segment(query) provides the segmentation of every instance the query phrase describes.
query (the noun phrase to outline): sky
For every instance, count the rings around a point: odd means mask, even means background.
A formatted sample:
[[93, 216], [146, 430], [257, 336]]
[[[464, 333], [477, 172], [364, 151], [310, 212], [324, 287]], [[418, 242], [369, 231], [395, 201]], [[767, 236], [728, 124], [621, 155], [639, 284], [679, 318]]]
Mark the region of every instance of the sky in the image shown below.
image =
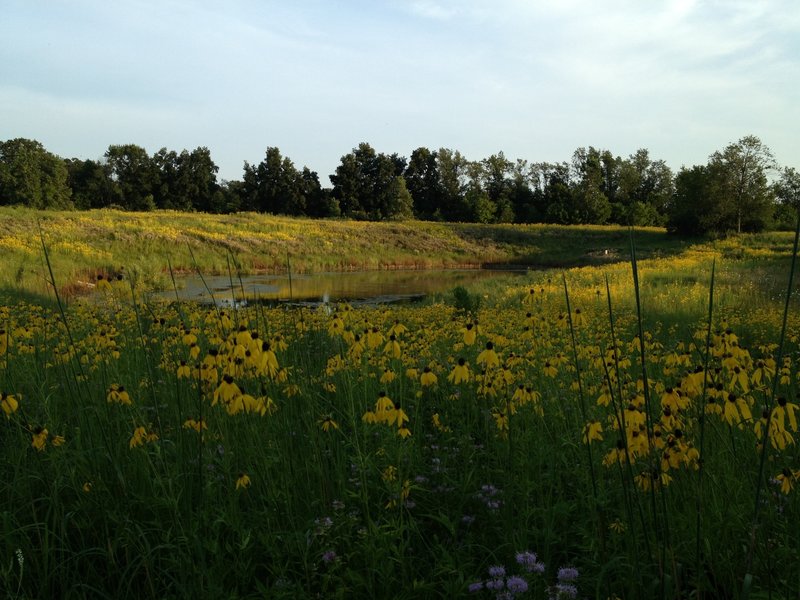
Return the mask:
[[208, 147], [223, 180], [241, 179], [244, 162], [261, 163], [268, 147], [276, 146], [298, 166], [317, 171], [324, 186], [343, 156], [363, 141], [380, 151], [408, 157], [416, 147], [451, 148], [476, 161], [502, 151], [507, 158], [550, 162], [569, 161], [576, 148], [594, 146], [626, 158], [642, 147], [674, 169], [705, 163], [710, 154], [747, 135], [757, 135], [782, 166], [800, 167], [800, 12], [796, 0], [285, 0], [0, 0], [0, 141], [20, 137], [39, 140], [49, 151], [65, 158], [100, 159], [110, 144], [138, 144], [150, 152]]

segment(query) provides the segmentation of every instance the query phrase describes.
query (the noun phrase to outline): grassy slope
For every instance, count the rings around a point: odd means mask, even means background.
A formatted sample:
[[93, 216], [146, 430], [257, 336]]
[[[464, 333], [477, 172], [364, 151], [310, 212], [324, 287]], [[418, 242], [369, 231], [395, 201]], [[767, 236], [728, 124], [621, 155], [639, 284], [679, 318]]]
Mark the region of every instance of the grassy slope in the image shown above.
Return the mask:
[[[419, 222], [370, 223], [341, 220], [311, 220], [247, 213], [220, 216], [178, 212], [130, 213], [106, 210], [82, 212], [46, 212], [4, 207], [0, 209], [0, 288], [41, 292], [46, 288], [47, 274], [40, 234], [41, 230], [58, 283], [67, 292], [78, 290], [99, 273], [116, 273], [122, 268], [147, 283], [167, 286], [169, 265], [177, 272], [199, 269], [205, 274], [227, 274], [229, 268], [242, 273], [286, 271], [288, 263], [293, 272], [418, 268], [512, 264], [536, 267], [566, 267], [609, 263], [629, 258], [630, 235], [626, 227], [607, 226], [501, 225]], [[767, 234], [749, 241], [717, 242], [712, 249], [736, 258], [785, 257], [791, 246], [790, 234]], [[662, 228], [639, 228], [634, 232], [639, 259], [674, 256], [696, 247], [695, 241], [668, 236]]]

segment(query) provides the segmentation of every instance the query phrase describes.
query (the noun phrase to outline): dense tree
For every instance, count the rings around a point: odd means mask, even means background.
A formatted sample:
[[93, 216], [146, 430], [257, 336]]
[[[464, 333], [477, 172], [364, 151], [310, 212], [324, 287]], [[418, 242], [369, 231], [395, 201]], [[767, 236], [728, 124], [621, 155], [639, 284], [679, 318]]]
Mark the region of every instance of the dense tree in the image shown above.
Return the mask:
[[489, 200], [494, 206], [494, 222], [514, 222], [514, 210], [511, 198], [512, 183], [510, 178], [513, 164], [502, 151], [485, 159], [480, 163], [481, 169], [478, 173], [481, 178], [482, 186]]
[[350, 218], [370, 220], [385, 220], [410, 218], [413, 214], [413, 201], [402, 174], [405, 169], [405, 160], [395, 154], [389, 155], [378, 153], [367, 143], [362, 143], [350, 153], [342, 157], [335, 174], [330, 176], [333, 186], [332, 195], [338, 202], [342, 214]]
[[654, 161], [650, 159], [649, 152], [645, 149], [639, 149], [627, 159], [619, 163], [619, 183], [616, 195], [616, 202], [612, 203], [613, 212], [612, 220], [618, 223], [632, 225], [663, 225], [666, 220], [665, 211], [673, 193], [673, 174], [664, 161]]
[[669, 206], [669, 219], [667, 225], [669, 231], [686, 235], [697, 235], [720, 230], [723, 224], [716, 206], [717, 200], [714, 189], [714, 180], [711, 167], [704, 165], [697, 165], [690, 168], [682, 168], [675, 178], [675, 191]]
[[159, 169], [143, 147], [133, 144], [123, 145], [110, 145], [104, 156], [110, 170], [111, 178], [114, 184], [116, 203], [127, 210], [142, 211], [152, 210], [156, 208], [154, 194], [159, 184]]
[[300, 215], [305, 213], [305, 199], [302, 188], [300, 175], [293, 163], [288, 157], [283, 157], [277, 147], [268, 147], [264, 160], [256, 166], [245, 163], [243, 180], [245, 185], [245, 206], [251, 210], [276, 214]]
[[570, 168], [566, 162], [554, 164], [545, 163], [541, 166], [544, 179], [543, 201], [545, 222], [564, 224], [574, 223], [573, 194], [571, 189]]
[[439, 187], [441, 194], [441, 201], [437, 212], [434, 216], [446, 221], [470, 221], [472, 217], [470, 206], [465, 197], [467, 187], [469, 162], [459, 152], [444, 148], [440, 148], [437, 152], [437, 161], [439, 177]]
[[412, 197], [414, 212], [418, 218], [429, 220], [441, 217], [441, 206], [443, 198], [443, 191], [441, 186], [438, 162], [438, 153], [421, 146], [412, 152], [404, 173], [407, 188]]
[[775, 226], [781, 229], [794, 229], [798, 219], [798, 211], [800, 211], [800, 174], [793, 167], [786, 167], [781, 173], [780, 179], [774, 184], [773, 188], [776, 199], [778, 202], [774, 216], [774, 222]]
[[593, 223], [602, 224], [607, 222], [611, 215], [611, 206], [607, 193], [612, 183], [612, 175], [608, 172], [611, 167], [609, 163], [614, 161], [593, 147], [583, 148], [578, 148], [573, 155], [572, 166], [575, 177], [572, 189], [573, 198], [571, 214], [569, 216], [569, 223]]
[[776, 167], [772, 152], [755, 136], [750, 135], [728, 146], [722, 151], [713, 153], [709, 159], [709, 165], [715, 178], [715, 191], [718, 195], [718, 210], [726, 217], [723, 224], [739, 232], [743, 230], [754, 231], [763, 229], [768, 221], [774, 198], [773, 192], [767, 181], [767, 172]]
[[669, 229], [679, 233], [710, 233], [723, 234], [728, 231], [760, 231], [771, 221], [774, 204], [774, 190], [767, 182], [767, 172], [775, 166], [771, 151], [754, 136], [747, 136], [728, 146], [723, 150], [713, 153], [705, 167], [682, 171], [676, 179], [676, 191], [670, 210]]
[[17, 138], [0, 143], [0, 204], [21, 204], [40, 209], [51, 208], [71, 208], [71, 190], [68, 185], [68, 172], [64, 161], [46, 150], [39, 141], [22, 138]]
[[73, 158], [65, 161], [68, 174], [68, 183], [72, 191], [72, 199], [76, 208], [83, 209], [103, 208], [112, 205], [117, 199], [116, 193], [110, 174], [110, 170], [107, 164], [98, 161]]

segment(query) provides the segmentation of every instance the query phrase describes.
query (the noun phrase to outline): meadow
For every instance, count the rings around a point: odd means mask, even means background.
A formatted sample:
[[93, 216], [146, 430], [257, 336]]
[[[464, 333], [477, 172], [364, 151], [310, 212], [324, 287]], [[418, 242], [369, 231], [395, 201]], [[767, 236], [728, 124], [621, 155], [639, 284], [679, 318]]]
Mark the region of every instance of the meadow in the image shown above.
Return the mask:
[[[0, 290], [0, 443], [2, 447], [0, 591], [9, 598], [794, 598], [800, 597], [798, 502], [797, 404], [798, 321], [791, 286], [794, 235], [778, 233], [701, 242], [668, 240], [661, 231], [568, 228], [560, 241], [554, 228], [423, 225], [451, 236], [449, 246], [433, 235], [421, 261], [460, 260], [472, 255], [443, 250], [492, 236], [498, 262], [532, 257], [532, 239], [556, 256], [559, 245], [575, 240], [561, 268], [528, 272], [522, 279], [497, 279], [404, 305], [307, 307], [250, 305], [237, 308], [145, 300], [149, 273], [166, 271], [163, 264], [131, 265], [98, 223], [94, 243], [82, 232], [52, 240], [54, 228], [81, 215], [7, 217], [3, 212], [4, 243], [25, 266]], [[173, 244], [171, 266], [253, 269], [257, 252], [231, 235], [217, 251]], [[274, 219], [291, 241], [295, 231], [356, 231], [369, 225]], [[364, 243], [379, 244], [386, 265], [414, 250], [361, 230]], [[143, 244], [155, 243], [142, 232], [130, 235], [132, 261], [143, 260]], [[84, 276], [93, 284], [81, 294], [65, 283]], [[111, 214], [112, 229], [121, 237], [127, 218]], [[359, 263], [357, 250], [337, 259], [349, 268]], [[80, 259], [69, 255], [68, 244], [86, 243]], [[285, 248], [278, 246], [272, 265], [286, 264]], [[306, 262], [330, 266], [332, 251]], [[235, 225], [225, 220], [219, 236]]]

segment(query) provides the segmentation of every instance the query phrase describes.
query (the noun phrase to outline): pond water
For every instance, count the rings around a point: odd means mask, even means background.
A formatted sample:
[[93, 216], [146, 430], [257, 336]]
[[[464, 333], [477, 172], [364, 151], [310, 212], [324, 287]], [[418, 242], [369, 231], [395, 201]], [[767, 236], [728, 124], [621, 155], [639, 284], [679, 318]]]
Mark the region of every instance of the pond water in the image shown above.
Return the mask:
[[[394, 270], [324, 273], [297, 275], [255, 275], [232, 280], [227, 276], [207, 276], [189, 275], [176, 278], [179, 299], [228, 305], [252, 300], [309, 303], [335, 301], [348, 301], [356, 303], [392, 302], [417, 299], [433, 293], [446, 291], [461, 285], [466, 285], [483, 279], [512, 274], [523, 275], [528, 271], [522, 269], [449, 269], [445, 270]], [[158, 294], [165, 299], [175, 299], [175, 291], [165, 291]]]

